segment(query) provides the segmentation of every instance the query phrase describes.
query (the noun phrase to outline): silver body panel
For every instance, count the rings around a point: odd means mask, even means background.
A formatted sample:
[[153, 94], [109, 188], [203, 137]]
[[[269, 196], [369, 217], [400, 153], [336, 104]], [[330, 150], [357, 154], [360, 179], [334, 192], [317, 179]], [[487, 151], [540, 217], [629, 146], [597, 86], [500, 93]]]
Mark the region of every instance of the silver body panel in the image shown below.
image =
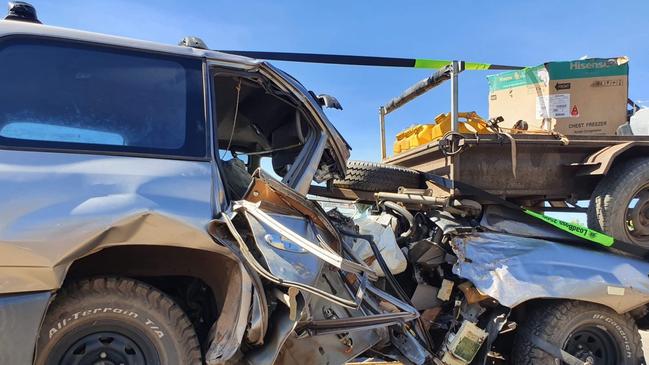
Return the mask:
[[212, 217], [211, 195], [212, 175], [210, 162], [203, 162], [65, 153], [32, 152], [0, 150], [0, 199], [3, 203], [0, 212], [0, 247], [4, 253], [0, 258], [0, 293], [58, 289], [68, 267], [74, 260], [108, 246], [124, 244], [165, 245], [196, 247], [212, 250], [217, 249], [204, 228]]
[[527, 301], [535, 299], [572, 299], [593, 302], [607, 306], [620, 313], [624, 313], [649, 302], [649, 263], [631, 258], [544, 240], [498, 233], [477, 233], [473, 235], [454, 238], [454, 249], [459, 259], [453, 269], [454, 273], [470, 281], [482, 292], [497, 300], [504, 306], [513, 308]]

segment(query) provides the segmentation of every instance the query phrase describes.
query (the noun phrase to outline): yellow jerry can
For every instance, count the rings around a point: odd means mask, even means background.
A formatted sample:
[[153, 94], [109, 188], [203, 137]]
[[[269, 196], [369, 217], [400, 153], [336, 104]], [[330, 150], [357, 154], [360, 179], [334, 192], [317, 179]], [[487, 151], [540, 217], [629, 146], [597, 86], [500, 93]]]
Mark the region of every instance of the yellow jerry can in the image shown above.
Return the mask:
[[[450, 113], [444, 113], [438, 115], [435, 119], [435, 124], [421, 124], [411, 126], [397, 134], [393, 147], [394, 154], [397, 154], [422, 145], [438, 140], [451, 130], [451, 120]], [[457, 132], [471, 134], [477, 133], [482, 134], [492, 133], [488, 129], [486, 121], [474, 112], [462, 112], [458, 114], [459, 124]]]
[[395, 154], [405, 151], [418, 145], [417, 140], [417, 134], [422, 130], [422, 125], [414, 125], [398, 133], [396, 137], [396, 140], [393, 146], [393, 150]]

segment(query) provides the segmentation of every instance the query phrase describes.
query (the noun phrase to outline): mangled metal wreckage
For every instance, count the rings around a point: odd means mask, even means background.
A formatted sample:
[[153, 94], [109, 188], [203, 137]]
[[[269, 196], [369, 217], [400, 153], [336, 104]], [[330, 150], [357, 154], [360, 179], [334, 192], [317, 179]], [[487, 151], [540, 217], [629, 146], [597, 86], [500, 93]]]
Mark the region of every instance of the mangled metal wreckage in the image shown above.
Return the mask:
[[[448, 205], [448, 199], [432, 199], [433, 205], [420, 204], [432, 197], [412, 188], [406, 194], [376, 193], [377, 200], [362, 217], [353, 219], [334, 209], [326, 213], [317, 205], [259, 171], [244, 199], [235, 203], [232, 212], [215, 221], [210, 232], [218, 242], [230, 248], [248, 268], [251, 277], [259, 276], [274, 288], [257, 289], [256, 295], [265, 291], [279, 306], [271, 316], [271, 342], [243, 356], [251, 363], [344, 363], [359, 356], [417, 364], [521, 363], [536, 356], [540, 365], [554, 358], [573, 364], [623, 363], [638, 364], [643, 360], [642, 350], [638, 347], [636, 320], [643, 325], [644, 307], [649, 301], [649, 263], [636, 258], [595, 249], [579, 237], [548, 225], [510, 207], [494, 204], [482, 206], [466, 199], [460, 204]], [[567, 326], [564, 333], [551, 333], [555, 326]], [[565, 314], [556, 323], [544, 317]], [[611, 335], [609, 343], [593, 330]], [[545, 326], [548, 335], [531, 330]], [[380, 198], [397, 197], [400, 204]], [[218, 352], [209, 351], [207, 361]]]
[[[611, 242], [597, 243], [564, 231], [528, 212], [479, 194], [450, 195], [446, 181], [414, 171], [347, 160], [350, 148], [325, 116], [323, 106], [339, 106], [332, 97], [311, 93], [292, 77], [266, 63], [209, 50], [196, 38], [185, 39], [182, 46], [170, 46], [41, 25], [30, 7], [16, 1], [12, 17], [0, 23], [0, 92], [3, 97], [0, 121], [0, 364], [122, 363], [127, 364], [342, 364], [360, 357], [449, 365], [492, 362], [546, 364], [560, 358], [571, 364], [637, 364], [642, 357], [637, 326], [645, 327], [649, 296], [649, 262], [616, 251]], [[313, 181], [324, 184], [353, 178], [365, 193], [365, 211], [352, 218], [335, 209], [325, 212], [308, 194]], [[266, 165], [281, 182], [259, 168]]]

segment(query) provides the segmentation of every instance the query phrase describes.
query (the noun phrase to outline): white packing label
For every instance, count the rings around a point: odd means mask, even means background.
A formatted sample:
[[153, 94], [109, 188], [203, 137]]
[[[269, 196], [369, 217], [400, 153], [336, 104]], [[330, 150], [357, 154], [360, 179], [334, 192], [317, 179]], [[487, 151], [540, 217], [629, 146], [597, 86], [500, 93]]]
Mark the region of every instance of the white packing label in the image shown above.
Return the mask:
[[563, 118], [570, 117], [570, 94], [555, 94], [549, 95], [537, 96], [536, 105], [536, 119], [549, 118]]
[[625, 288], [621, 287], [619, 287], [607, 286], [607, 292], [610, 296], [611, 295], [623, 296], [625, 292]]

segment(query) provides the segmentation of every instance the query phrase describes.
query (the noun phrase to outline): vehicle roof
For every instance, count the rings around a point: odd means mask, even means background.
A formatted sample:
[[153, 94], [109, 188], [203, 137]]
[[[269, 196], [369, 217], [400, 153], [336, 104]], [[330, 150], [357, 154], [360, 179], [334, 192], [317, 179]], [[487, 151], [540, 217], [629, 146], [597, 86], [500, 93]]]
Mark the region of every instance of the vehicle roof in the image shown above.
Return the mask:
[[217, 62], [237, 64], [244, 67], [255, 67], [263, 61], [246, 57], [214, 51], [183, 46], [164, 44], [160, 43], [104, 34], [33, 23], [23, 21], [7, 20], [2, 20], [0, 23], [0, 37], [15, 35], [26, 35], [58, 38], [121, 47], [193, 57], [200, 58], [206, 58]]

